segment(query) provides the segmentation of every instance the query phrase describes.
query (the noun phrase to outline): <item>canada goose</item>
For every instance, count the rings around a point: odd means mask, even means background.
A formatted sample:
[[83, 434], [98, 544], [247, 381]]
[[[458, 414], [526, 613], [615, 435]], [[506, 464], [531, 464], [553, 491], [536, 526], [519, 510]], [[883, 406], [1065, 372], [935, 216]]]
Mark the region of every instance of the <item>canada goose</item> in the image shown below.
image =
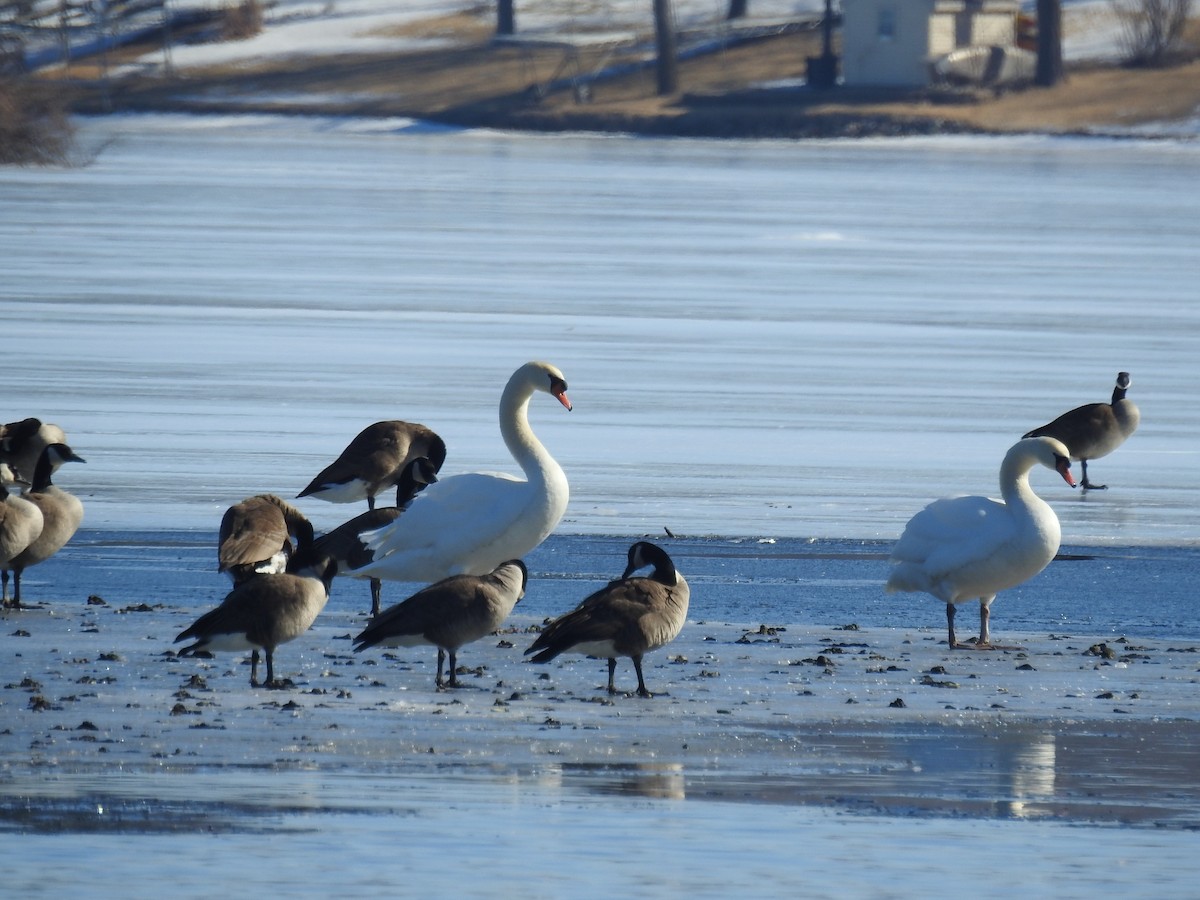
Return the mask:
[[[226, 572], [235, 585], [256, 574], [284, 572], [291, 553], [309, 548], [313, 540], [313, 526], [303, 513], [276, 495], [263, 494], [250, 497], [228, 508], [222, 518], [218, 539], [218, 572]], [[292, 545], [291, 537], [296, 538], [296, 547]]]
[[[9, 561], [8, 566], [14, 575], [14, 595], [9, 608], [19, 608], [21, 604], [21, 579], [24, 569], [48, 559], [60, 550], [76, 532], [83, 519], [83, 505], [77, 497], [52, 484], [52, 476], [64, 462], [87, 462], [64, 443], [52, 443], [44, 448], [34, 470], [33, 480], [30, 489], [22, 495], [24, 499], [37, 506], [42, 514], [43, 525], [37, 536], [28, 546]], [[7, 584], [7, 571], [4, 575], [5, 589]]]
[[41, 508], [34, 503], [18, 495], [11, 495], [7, 487], [0, 484], [0, 570], [3, 587], [2, 596], [3, 604], [6, 608], [9, 602], [8, 591], [9, 571], [13, 559], [26, 549], [39, 535], [42, 530], [44, 521]]
[[442, 438], [424, 425], [395, 420], [375, 422], [359, 433], [342, 452], [336, 460], [319, 473], [297, 497], [311, 496], [334, 503], [355, 502], [366, 498], [369, 509], [375, 509], [375, 496], [387, 487], [398, 486], [396, 506], [404, 505], [400, 483], [404, 468], [415, 458], [423, 457], [429, 460], [436, 475], [446, 458], [446, 448]]
[[15, 471], [9, 463], [5, 462], [0, 462], [0, 485], [6, 488], [10, 488], [14, 487], [20, 490], [26, 489], [30, 486], [30, 482], [26, 480]]
[[[497, 630], [524, 594], [527, 582], [527, 569], [522, 561], [513, 559], [503, 563], [487, 575], [454, 575], [424, 588], [400, 603], [385, 610], [353, 640], [356, 652], [372, 646], [389, 647], [408, 647], [426, 644], [437, 646], [437, 669], [434, 685], [457, 687], [457, 650]], [[449, 680], [444, 684], [442, 674], [444, 660], [449, 654]]]
[[1104, 490], [1108, 486], [1092, 484], [1088, 478], [1088, 461], [1104, 457], [1118, 448], [1135, 432], [1140, 420], [1140, 413], [1136, 405], [1125, 396], [1131, 382], [1129, 372], [1119, 372], [1110, 403], [1091, 403], [1070, 410], [1049, 423], [1026, 433], [1025, 438], [1044, 436], [1055, 438], [1065, 444], [1070, 450], [1070, 459], [1081, 462], [1082, 478], [1080, 484], [1082, 489]]
[[[587, 597], [574, 609], [547, 625], [525, 654], [534, 654], [532, 662], [544, 663], [567, 651], [608, 659], [608, 694], [615, 694], [614, 677], [617, 657], [631, 657], [638, 677], [637, 695], [651, 697], [643, 679], [642, 660], [644, 655], [667, 644], [678, 635], [686, 619], [690, 596], [689, 586], [664, 550], [652, 543], [641, 541], [632, 545], [628, 552], [628, 564], [621, 578]], [[654, 566], [653, 572], [648, 577], [629, 577], [644, 566]]]
[[31, 480], [43, 450], [52, 443], [66, 444], [66, 435], [60, 426], [31, 417], [26, 419], [0, 426], [0, 460], [10, 464], [19, 480]]
[[566, 509], [570, 489], [563, 471], [530, 429], [527, 414], [529, 400], [536, 391], [550, 394], [570, 411], [565, 378], [557, 368], [545, 362], [530, 362], [517, 369], [508, 381], [500, 400], [500, 428], [507, 448], [527, 477], [523, 480], [506, 474], [470, 473], [443, 478], [414, 498], [403, 515], [376, 531], [363, 534], [363, 545], [371, 554], [371, 561], [346, 574], [391, 580], [430, 583], [453, 574], [485, 574], [505, 560], [520, 558], [543, 541], [559, 522]]
[[277, 646], [295, 639], [307, 631], [328, 601], [330, 585], [337, 571], [336, 562], [314, 558], [311, 568], [299, 569], [296, 556], [292, 561], [294, 571], [251, 576], [235, 586], [218, 607], [204, 614], [175, 638], [175, 643], [193, 638], [195, 643], [179, 651], [179, 657], [202, 651], [252, 651], [251, 686], [256, 686], [259, 648], [265, 652], [267, 672], [264, 687], [272, 688], [283, 686], [274, 678], [273, 653]]
[[[424, 487], [437, 481], [435, 470], [431, 461], [424, 457], [418, 457], [405, 466], [397, 486], [400, 507], [377, 507], [355, 517], [316, 539], [313, 545], [313, 552], [337, 560], [340, 575], [370, 561], [370, 552], [364, 548], [361, 537], [363, 533], [375, 530], [389, 524], [402, 514], [404, 506]], [[381, 579], [370, 577], [371, 615], [378, 616], [381, 606]]]
[[989, 625], [990, 606], [997, 593], [1022, 583], [1040, 573], [1056, 555], [1060, 542], [1060, 524], [1052, 508], [1034, 493], [1029, 483], [1029, 470], [1038, 463], [1058, 472], [1069, 486], [1075, 486], [1066, 445], [1050, 437], [1025, 438], [1008, 449], [1000, 468], [1001, 501], [975, 495], [936, 500], [911, 518], [891, 555], [893, 567], [886, 584], [886, 592], [926, 592], [946, 603], [949, 648], [972, 648], [956, 642], [954, 623], [956, 604], [978, 598], [981, 612], [980, 635], [974, 649], [991, 649]]

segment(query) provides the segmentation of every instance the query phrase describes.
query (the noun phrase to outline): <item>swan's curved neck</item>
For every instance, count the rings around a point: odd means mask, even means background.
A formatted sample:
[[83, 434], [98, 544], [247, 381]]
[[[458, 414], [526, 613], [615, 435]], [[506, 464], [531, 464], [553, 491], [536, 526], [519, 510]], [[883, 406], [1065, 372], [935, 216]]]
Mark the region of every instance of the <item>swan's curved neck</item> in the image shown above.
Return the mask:
[[1026, 455], [1010, 455], [1005, 458], [1000, 469], [1000, 488], [1002, 497], [1009, 506], [1029, 507], [1031, 503], [1037, 503], [1041, 500], [1033, 491], [1029, 482], [1029, 472], [1035, 462]]
[[533, 391], [527, 384], [510, 381], [502, 394], [499, 410], [499, 421], [501, 433], [506, 447], [529, 479], [544, 477], [545, 468], [555, 463], [530, 427], [527, 412]]

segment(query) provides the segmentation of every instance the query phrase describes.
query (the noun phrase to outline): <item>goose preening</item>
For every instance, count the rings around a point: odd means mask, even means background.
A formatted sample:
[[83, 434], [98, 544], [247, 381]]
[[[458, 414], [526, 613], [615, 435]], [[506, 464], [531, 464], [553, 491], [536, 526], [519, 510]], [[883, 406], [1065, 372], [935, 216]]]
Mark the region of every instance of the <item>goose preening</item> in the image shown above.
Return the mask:
[[[454, 575], [432, 584], [379, 614], [354, 640], [354, 651], [360, 651], [368, 647], [406, 647], [431, 644], [437, 648], [436, 687], [457, 687], [457, 653], [460, 648], [497, 630], [524, 594], [527, 582], [527, 568], [521, 560], [513, 559], [503, 563], [486, 575]], [[443, 682], [443, 664], [449, 655], [449, 681]]]
[[[690, 596], [689, 585], [676, 569], [667, 553], [655, 544], [642, 541], [632, 545], [628, 552], [628, 564], [621, 578], [589, 596], [574, 609], [547, 625], [525, 654], [534, 654], [532, 662], [544, 663], [567, 651], [608, 659], [608, 694], [615, 694], [614, 677], [617, 657], [631, 657], [638, 679], [637, 695], [652, 697], [645, 685], [642, 667], [642, 656], [667, 644], [679, 634], [686, 619]], [[646, 566], [654, 566], [649, 576], [631, 577], [632, 573]]]
[[24, 569], [49, 559], [61, 549], [76, 532], [83, 519], [83, 504], [78, 498], [53, 484], [52, 476], [64, 462], [87, 462], [64, 443], [51, 443], [43, 449], [35, 467], [30, 489], [22, 495], [23, 499], [35, 505], [41, 513], [42, 527], [35, 538], [21, 551], [10, 559], [3, 574], [3, 594], [7, 596], [8, 569], [14, 573], [14, 593], [10, 608], [21, 607], [21, 579]]
[[285, 573], [255, 575], [238, 584], [216, 608], [204, 614], [174, 639], [176, 643], [190, 639], [196, 642], [180, 650], [178, 655], [182, 656], [201, 651], [251, 651], [251, 686], [257, 686], [257, 672], [260, 648], [266, 659], [266, 680], [263, 687], [281, 687], [274, 674], [273, 653], [279, 645], [294, 640], [309, 629], [328, 601], [330, 585], [338, 568], [332, 560], [314, 558], [309, 568], [301, 569], [295, 557], [292, 561], [293, 570]]
[[1132, 381], [1128, 372], [1119, 372], [1110, 403], [1091, 403], [1072, 409], [1050, 422], [1025, 434], [1025, 438], [1045, 436], [1059, 440], [1069, 448], [1071, 459], [1081, 462], [1081, 477], [1080, 485], [1082, 489], [1104, 490], [1108, 486], [1092, 484], [1088, 477], [1088, 461], [1106, 456], [1118, 448], [1135, 432], [1140, 420], [1140, 413], [1136, 405], [1125, 396]]
[[363, 535], [362, 544], [372, 560], [345, 574], [399, 581], [431, 583], [453, 574], [485, 574], [504, 561], [525, 556], [551, 533], [565, 512], [570, 492], [564, 472], [529, 428], [528, 405], [535, 391], [553, 395], [568, 411], [572, 409], [564, 376], [556, 367], [544, 362], [530, 362], [517, 369], [506, 384], [499, 405], [500, 430], [507, 448], [526, 476], [523, 480], [507, 474], [469, 473], [442, 478], [413, 499], [404, 513], [388, 525]]
[[423, 457], [432, 465], [434, 474], [439, 471], [446, 457], [446, 447], [441, 437], [424, 425], [396, 420], [375, 422], [359, 433], [342, 452], [336, 460], [319, 473], [297, 497], [311, 496], [334, 503], [356, 502], [366, 498], [369, 509], [375, 509], [375, 496], [386, 488], [397, 486], [396, 506], [404, 506], [403, 489], [400, 483], [404, 469], [416, 458]]
[[31, 417], [0, 426], [0, 461], [8, 462], [18, 478], [27, 481], [31, 480], [43, 450], [49, 445], [57, 443], [66, 444], [66, 435], [60, 426]]
[[314, 532], [311, 523], [301, 511], [275, 495], [263, 494], [250, 497], [228, 508], [222, 518], [218, 538], [218, 571], [227, 573], [235, 585], [256, 574], [285, 572], [291, 554], [299, 550], [305, 550], [312, 544]]
[[[395, 507], [377, 507], [359, 515], [314, 540], [313, 553], [333, 558], [338, 564], [339, 573], [344, 573], [370, 561], [372, 555], [362, 544], [362, 534], [387, 526], [402, 514], [404, 506], [418, 493], [428, 485], [437, 481], [436, 471], [432, 461], [421, 456], [404, 467], [397, 488], [399, 505]], [[371, 597], [371, 616], [379, 615], [381, 606], [381, 582], [379, 578], [369, 577]]]
[[25, 550], [41, 533], [44, 521], [41, 509], [35, 504], [20, 496], [11, 494], [6, 486], [0, 483], [0, 571], [3, 585], [2, 598], [3, 605], [7, 607], [9, 602], [8, 591], [9, 571], [13, 559]]
[[[991, 649], [989, 625], [990, 606], [997, 593], [1026, 581], [1041, 572], [1056, 555], [1060, 542], [1060, 524], [1053, 510], [1029, 487], [1029, 472], [1036, 463], [1057, 471], [1070, 486], [1075, 486], [1066, 445], [1050, 437], [1023, 438], [1008, 450], [1000, 468], [1001, 501], [975, 495], [936, 500], [912, 517], [890, 556], [893, 566], [886, 585], [887, 592], [926, 592], [946, 603], [949, 648]], [[956, 604], [974, 599], [980, 600], [980, 633], [977, 643], [961, 645], [956, 642], [954, 623]]]

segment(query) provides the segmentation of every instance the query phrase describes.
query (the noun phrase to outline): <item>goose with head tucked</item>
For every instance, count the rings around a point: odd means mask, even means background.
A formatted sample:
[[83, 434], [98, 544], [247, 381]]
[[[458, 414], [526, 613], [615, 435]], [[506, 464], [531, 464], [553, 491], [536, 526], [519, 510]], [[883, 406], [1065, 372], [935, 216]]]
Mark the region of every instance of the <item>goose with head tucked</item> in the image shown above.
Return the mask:
[[1106, 456], [1116, 450], [1134, 433], [1140, 422], [1140, 412], [1135, 404], [1125, 395], [1132, 381], [1128, 372], [1119, 372], [1110, 402], [1087, 404], [1068, 411], [1052, 421], [1025, 434], [1025, 438], [1044, 436], [1055, 438], [1065, 444], [1070, 449], [1070, 458], [1080, 462], [1082, 476], [1080, 485], [1083, 490], [1105, 490], [1107, 485], [1092, 484], [1088, 477], [1088, 462]]
[[66, 444], [66, 434], [60, 426], [31, 417], [0, 426], [0, 460], [9, 463], [17, 478], [27, 482], [32, 480], [38, 462], [44, 449], [51, 444]]
[[415, 497], [401, 516], [390, 524], [362, 536], [362, 545], [371, 560], [344, 574], [398, 581], [432, 583], [453, 574], [485, 574], [505, 560], [521, 558], [553, 532], [566, 510], [569, 494], [567, 476], [529, 427], [528, 405], [535, 392], [552, 395], [567, 411], [572, 409], [562, 371], [547, 362], [530, 362], [517, 369], [507, 382], [499, 404], [500, 430], [507, 448], [525, 475], [524, 480], [505, 473], [466, 473], [443, 478]]
[[332, 503], [349, 503], [366, 499], [369, 509], [375, 509], [375, 496], [386, 488], [395, 486], [397, 490], [396, 506], [404, 506], [402, 479], [404, 471], [413, 460], [424, 457], [436, 475], [445, 461], [446, 447], [441, 437], [424, 425], [397, 420], [375, 422], [361, 431], [342, 452], [337, 459], [323, 470], [297, 496], [312, 496]]
[[[507, 560], [487, 575], [455, 575], [434, 583], [381, 613], [353, 640], [356, 652], [372, 646], [387, 647], [406, 647], [431, 644], [437, 648], [436, 687], [458, 687], [457, 654], [461, 647], [496, 631], [501, 625], [524, 594], [527, 582], [527, 570], [522, 560]], [[443, 664], [449, 656], [449, 680], [443, 681]]]
[[[87, 462], [65, 444], [56, 442], [48, 445], [42, 451], [35, 468], [31, 486], [21, 497], [37, 506], [42, 513], [43, 525], [37, 536], [26, 548], [11, 559], [9, 565], [14, 575], [14, 595], [9, 607], [16, 608], [21, 607], [21, 579], [24, 569], [51, 558], [74, 536], [83, 519], [83, 505], [79, 498], [52, 484], [52, 477], [64, 462]], [[3, 582], [7, 587], [7, 571]]]
[[[632, 658], [638, 681], [637, 695], [648, 698], [653, 695], [646, 688], [642, 667], [643, 655], [667, 644], [679, 634], [686, 619], [690, 597], [689, 586], [663, 549], [652, 543], [640, 541], [628, 548], [627, 566], [621, 578], [584, 599], [576, 608], [548, 624], [525, 653], [536, 663], [545, 663], [567, 651], [608, 659], [608, 694], [615, 694], [614, 677], [617, 657]], [[631, 577], [638, 569], [654, 566], [650, 576]]]
[[305, 550], [312, 544], [314, 532], [312, 524], [302, 512], [276, 495], [263, 494], [250, 497], [228, 508], [222, 518], [218, 536], [218, 571], [227, 573], [235, 585], [257, 574], [285, 572], [291, 554], [299, 550]]
[[[338, 564], [339, 572], [346, 572], [370, 561], [370, 552], [362, 545], [362, 534], [374, 531], [392, 523], [403, 513], [405, 506], [425, 487], [437, 481], [436, 470], [431, 460], [419, 456], [406, 465], [397, 484], [398, 507], [377, 507], [362, 513], [314, 540], [313, 553], [333, 558]], [[381, 612], [381, 579], [370, 577], [371, 615], [376, 616]]]
[[[925, 592], [945, 602], [950, 649], [992, 649], [989, 624], [990, 606], [998, 593], [1025, 582], [1042, 571], [1057, 554], [1061, 537], [1059, 521], [1051, 507], [1034, 493], [1029, 483], [1029, 472], [1037, 463], [1058, 472], [1068, 485], [1075, 487], [1067, 447], [1051, 437], [1025, 438], [1008, 449], [1000, 469], [1001, 501], [977, 495], [936, 500], [911, 518], [891, 554], [892, 569], [886, 584], [886, 592]], [[980, 636], [975, 644], [958, 644], [953, 623], [957, 604], [975, 599], [980, 601]]]

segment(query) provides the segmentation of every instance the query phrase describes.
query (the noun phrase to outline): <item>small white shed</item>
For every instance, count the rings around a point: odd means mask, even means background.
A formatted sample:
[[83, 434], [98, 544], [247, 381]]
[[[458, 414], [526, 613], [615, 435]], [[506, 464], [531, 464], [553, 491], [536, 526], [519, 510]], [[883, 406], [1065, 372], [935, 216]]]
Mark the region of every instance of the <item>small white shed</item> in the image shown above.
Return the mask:
[[842, 71], [844, 84], [854, 86], [922, 87], [930, 83], [933, 63], [957, 49], [968, 47], [1013, 47], [1016, 42], [1016, 20], [1019, 9], [1019, 0], [842, 0]]

